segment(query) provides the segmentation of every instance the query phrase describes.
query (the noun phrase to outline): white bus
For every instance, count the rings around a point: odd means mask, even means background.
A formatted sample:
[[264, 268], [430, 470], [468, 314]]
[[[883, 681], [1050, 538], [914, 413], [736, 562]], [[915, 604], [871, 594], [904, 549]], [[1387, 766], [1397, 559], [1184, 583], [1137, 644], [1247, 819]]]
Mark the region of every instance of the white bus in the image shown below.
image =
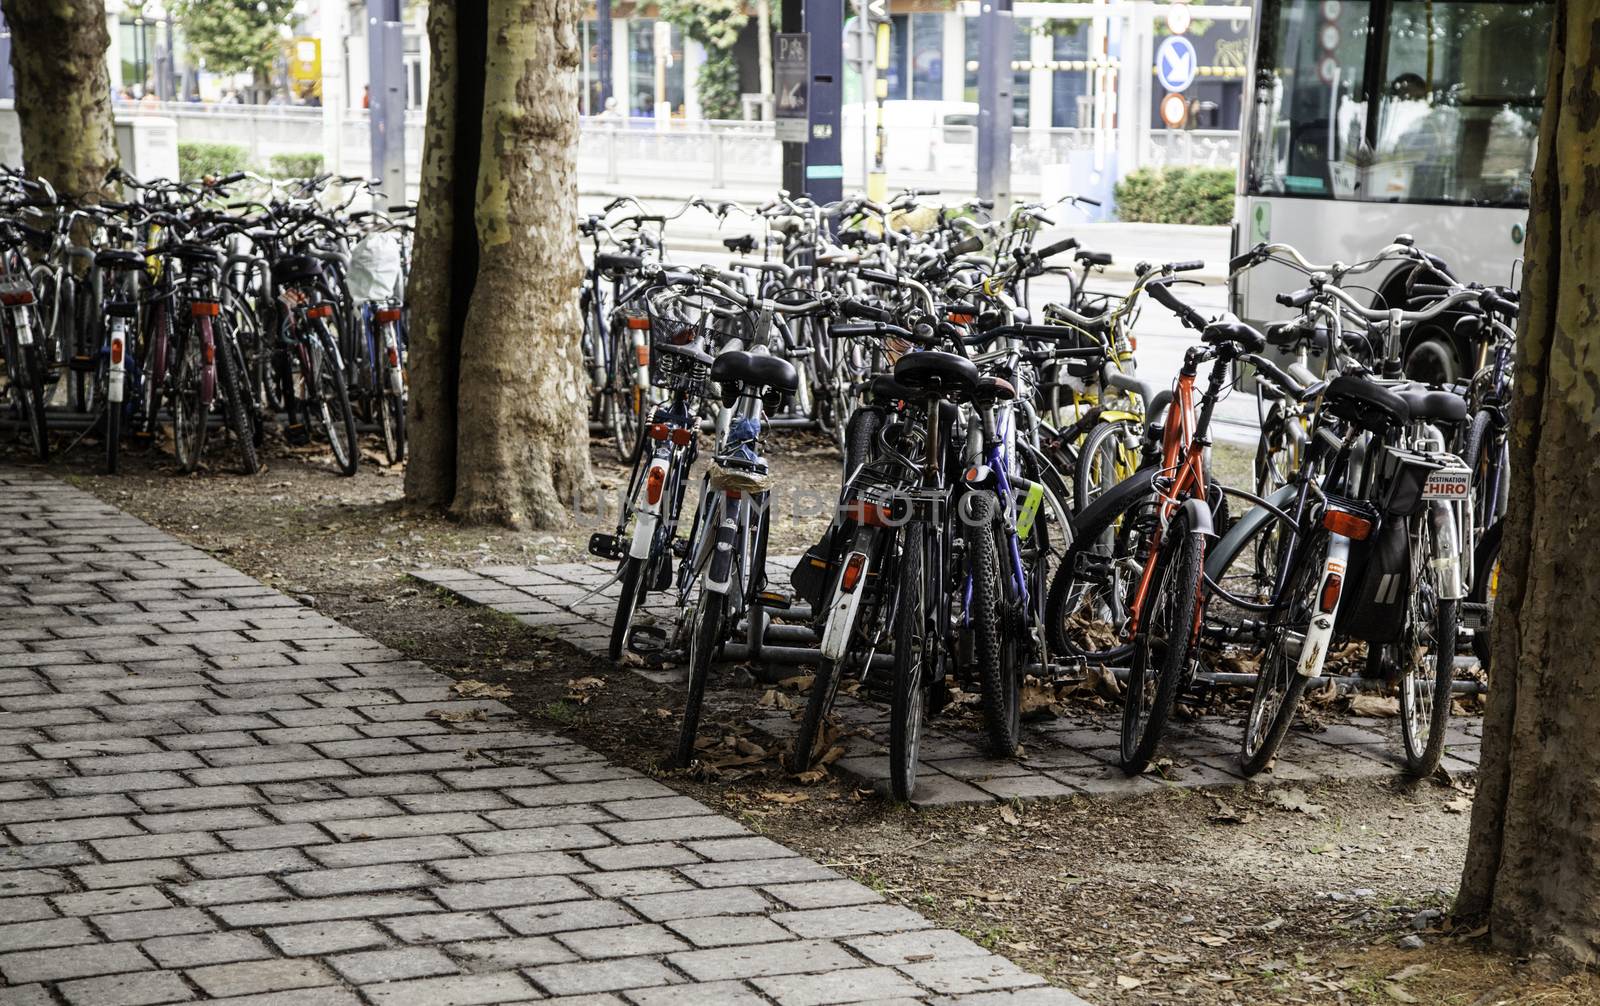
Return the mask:
[[[1237, 252], [1263, 241], [1288, 242], [1313, 262], [1356, 261], [1403, 233], [1410, 233], [1421, 247], [1443, 258], [1461, 280], [1509, 284], [1522, 255], [1531, 175], [1544, 97], [1553, 2], [1467, 2], [1463, 0], [1260, 0], [1252, 48], [1253, 93], [1247, 93], [1233, 241]], [[1442, 326], [1415, 334], [1407, 350], [1407, 369], [1415, 376], [1449, 381], [1469, 373], [1476, 352]], [[1241, 317], [1257, 323], [1284, 317], [1273, 295], [1303, 285], [1289, 269], [1269, 264], [1246, 273], [1233, 283], [1231, 307]], [[1404, 303], [1405, 270], [1370, 274], [1367, 295], [1386, 304]]]

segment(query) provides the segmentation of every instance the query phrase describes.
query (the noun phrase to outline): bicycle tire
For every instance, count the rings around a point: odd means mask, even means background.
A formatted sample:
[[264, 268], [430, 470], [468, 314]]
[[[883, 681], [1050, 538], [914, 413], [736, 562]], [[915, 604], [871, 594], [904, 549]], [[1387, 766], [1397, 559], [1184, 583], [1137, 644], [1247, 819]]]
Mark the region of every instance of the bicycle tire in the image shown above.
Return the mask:
[[[1203, 556], [1203, 537], [1189, 528], [1187, 517], [1180, 512], [1169, 524], [1152, 578], [1138, 632], [1135, 636], [1126, 689], [1120, 741], [1121, 766], [1128, 775], [1139, 775], [1149, 766], [1162, 739], [1186, 671], [1192, 641], [1196, 601], [1202, 590]], [[1167, 640], [1159, 656], [1149, 716], [1140, 716], [1145, 688], [1151, 684], [1148, 672], [1152, 657], [1152, 624], [1158, 611], [1162, 613]]]
[[877, 439], [882, 427], [883, 417], [879, 410], [869, 407], [863, 407], [852, 413], [847, 424], [846, 443], [844, 454], [844, 474], [847, 479], [864, 464], [873, 459], [876, 452]]
[[[1091, 507], [1075, 514], [1069, 547], [1049, 581], [1045, 609], [1046, 638], [1051, 652], [1087, 663], [1110, 663], [1124, 659], [1131, 650], [1131, 643], [1121, 640], [1118, 624], [1109, 643], [1098, 643], [1087, 632], [1078, 614], [1085, 603], [1093, 603], [1096, 622], [1102, 609], [1113, 617], [1123, 619], [1137, 579], [1134, 575], [1123, 577], [1118, 564], [1127, 565], [1130, 557], [1136, 557], [1139, 512], [1150, 500], [1150, 469], [1141, 470], [1112, 489]], [[1099, 580], [1097, 570], [1106, 560], [1111, 560], [1111, 580]], [[1089, 593], [1097, 582], [1106, 587], [1102, 593]]]
[[1291, 600], [1305, 606], [1291, 608], [1285, 621], [1273, 627], [1258, 665], [1258, 674], [1241, 742], [1241, 767], [1247, 777], [1257, 775], [1272, 763], [1291, 726], [1309, 682], [1286, 652], [1284, 644], [1288, 631], [1304, 617], [1308, 620], [1313, 612], [1329, 542], [1327, 533], [1319, 533], [1315, 542], [1309, 542], [1298, 553], [1299, 566], [1287, 581], [1293, 593]]
[[702, 589], [696, 608], [694, 631], [691, 635], [688, 688], [673, 765], [687, 769], [693, 762], [702, 703], [712, 661], [722, 641], [722, 621], [728, 599], [726, 595]]
[[400, 464], [405, 458], [407, 445], [406, 440], [405, 407], [403, 399], [391, 390], [385, 390], [382, 395], [380, 410], [382, 419], [381, 425], [386, 457], [390, 465]]
[[17, 371], [18, 381], [15, 391], [20, 409], [32, 440], [36, 459], [41, 462], [48, 462], [51, 453], [43, 390], [43, 374], [39, 346], [32, 344], [24, 346], [17, 343], [13, 333], [13, 343], [19, 351]]
[[1127, 437], [1137, 432], [1134, 424], [1126, 420], [1098, 422], [1085, 437], [1073, 473], [1073, 495], [1075, 512], [1081, 512], [1106, 491], [1112, 488], [1137, 466], [1136, 457], [1129, 466], [1125, 443]]
[[[1457, 601], [1439, 598], [1436, 587], [1433, 592], [1433, 611], [1413, 609], [1407, 620], [1420, 616], [1431, 622], [1432, 638], [1428, 643], [1426, 660], [1414, 656], [1425, 648], [1423, 639], [1404, 636], [1396, 654], [1400, 664], [1400, 723], [1407, 773], [1414, 777], [1426, 777], [1437, 768], [1443, 753], [1452, 696], [1456, 642], [1459, 626]], [[1413, 568], [1419, 571], [1412, 584], [1412, 604], [1423, 605], [1429, 598], [1424, 588], [1428, 580], [1431, 532], [1424, 530], [1423, 541], [1414, 544]], [[1421, 519], [1425, 529], [1430, 515], [1424, 509]], [[1418, 735], [1425, 722], [1427, 731], [1426, 736]], [[1422, 626], [1416, 623], [1412, 628], [1420, 631]]]
[[256, 474], [260, 469], [259, 457], [256, 450], [256, 439], [244, 389], [243, 361], [237, 346], [228, 334], [222, 333], [218, 341], [217, 365], [219, 382], [224, 395], [224, 419], [235, 440], [239, 458], [240, 473], [247, 476]]
[[318, 397], [320, 417], [337, 467], [342, 475], [349, 477], [356, 475], [359, 465], [359, 446], [345, 375], [337, 354], [333, 352], [330, 333], [319, 324], [317, 335], [319, 340], [320, 358], [314, 362], [317, 371], [315, 393]]
[[1020, 735], [1020, 677], [1017, 626], [1007, 624], [1009, 605], [1004, 584], [1010, 577], [1002, 577], [995, 501], [992, 496], [975, 494], [965, 520], [966, 558], [971, 584], [967, 631], [971, 633], [983, 712], [991, 756], [1002, 758], [1014, 756]]
[[925, 661], [930, 647], [928, 603], [937, 604], [937, 598], [929, 598], [923, 565], [927, 528], [914, 522], [905, 528], [902, 556], [897, 577], [900, 586], [895, 615], [894, 674], [890, 724], [889, 764], [891, 795], [898, 801], [909, 801], [914, 794], [927, 693]]
[[817, 741], [822, 735], [826, 719], [834, 704], [846, 667], [845, 663], [822, 659], [817, 666], [806, 705], [788, 762], [790, 772], [797, 774], [807, 771], [816, 756]]
[[1492, 650], [1492, 630], [1495, 598], [1498, 587], [1500, 547], [1503, 534], [1503, 522], [1498, 520], [1485, 531], [1479, 543], [1474, 565], [1476, 579], [1469, 593], [1469, 600], [1484, 607], [1482, 627], [1473, 631], [1472, 644], [1473, 652], [1485, 672], [1490, 671]]
[[608, 646], [608, 658], [614, 663], [621, 662], [632, 622], [647, 592], [647, 587], [643, 582], [642, 572], [645, 560], [633, 557], [623, 559], [619, 580], [620, 590], [616, 612], [612, 623]]
[[191, 331], [185, 338], [173, 375], [170, 406], [173, 418], [174, 451], [181, 471], [191, 473], [198, 469], [203, 458], [209, 423], [209, 406], [201, 392], [201, 349], [198, 333]]
[[105, 456], [105, 474], [116, 475], [120, 469], [120, 450], [122, 426], [122, 414], [125, 404], [112, 402], [109, 397], [110, 368], [109, 353], [101, 356], [96, 372], [97, 395], [105, 402], [105, 414], [103, 428], [103, 448]]

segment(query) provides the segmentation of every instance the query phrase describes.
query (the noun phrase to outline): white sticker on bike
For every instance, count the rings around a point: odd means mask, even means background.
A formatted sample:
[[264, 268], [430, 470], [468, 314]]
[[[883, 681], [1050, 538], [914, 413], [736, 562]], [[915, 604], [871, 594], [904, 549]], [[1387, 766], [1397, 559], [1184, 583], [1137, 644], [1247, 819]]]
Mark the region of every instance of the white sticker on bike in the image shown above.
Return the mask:
[[1429, 473], [1422, 494], [1423, 499], [1466, 500], [1471, 492], [1471, 472], [1467, 469], [1446, 468]]

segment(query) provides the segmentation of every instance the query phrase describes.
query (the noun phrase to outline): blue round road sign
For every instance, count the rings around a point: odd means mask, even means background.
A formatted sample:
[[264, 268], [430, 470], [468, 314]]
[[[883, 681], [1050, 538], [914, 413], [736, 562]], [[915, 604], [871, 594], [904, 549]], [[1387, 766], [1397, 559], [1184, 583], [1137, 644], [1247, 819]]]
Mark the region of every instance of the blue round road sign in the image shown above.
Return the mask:
[[1192, 84], [1198, 73], [1198, 57], [1194, 45], [1187, 37], [1174, 35], [1166, 38], [1158, 49], [1155, 60], [1158, 79], [1168, 91], [1182, 92]]

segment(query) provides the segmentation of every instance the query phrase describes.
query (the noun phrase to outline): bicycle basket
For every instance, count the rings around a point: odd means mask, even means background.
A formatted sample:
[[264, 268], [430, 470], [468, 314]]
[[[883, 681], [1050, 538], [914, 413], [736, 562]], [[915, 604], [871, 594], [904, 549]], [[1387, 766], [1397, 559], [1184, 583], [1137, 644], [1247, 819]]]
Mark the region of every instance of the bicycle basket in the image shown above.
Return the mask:
[[698, 359], [698, 354], [684, 351], [690, 348], [667, 343], [654, 345], [652, 350], [650, 378], [652, 385], [674, 392], [681, 392], [692, 397], [702, 397], [709, 393], [711, 364]]

